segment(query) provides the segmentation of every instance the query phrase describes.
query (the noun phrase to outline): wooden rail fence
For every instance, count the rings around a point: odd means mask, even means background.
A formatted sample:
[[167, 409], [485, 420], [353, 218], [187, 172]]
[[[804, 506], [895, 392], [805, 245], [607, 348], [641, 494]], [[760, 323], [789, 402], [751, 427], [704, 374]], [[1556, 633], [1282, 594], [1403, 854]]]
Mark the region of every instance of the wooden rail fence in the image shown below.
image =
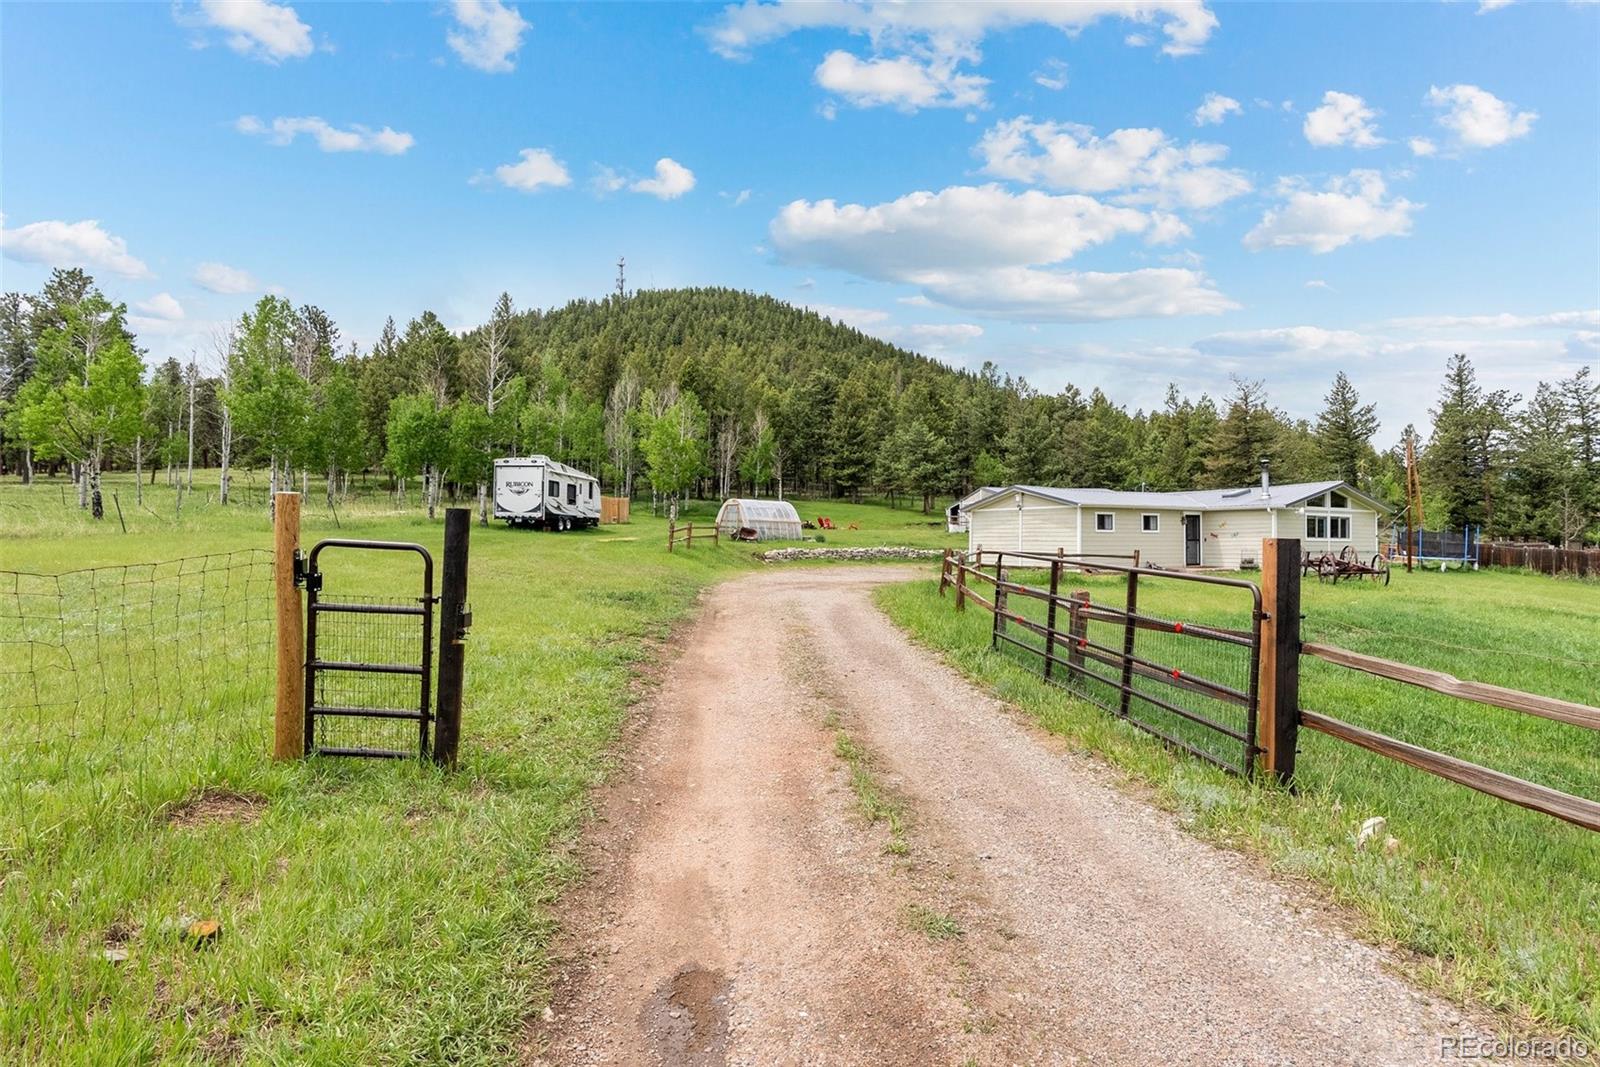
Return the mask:
[[[983, 555], [947, 552], [941, 567], [940, 595], [954, 589], [957, 612], [973, 600], [994, 615], [992, 645], [1011, 644], [1042, 656], [1044, 678], [1054, 680], [1058, 667], [1071, 678], [1099, 681], [1119, 695], [1116, 708], [1079, 693], [1122, 718], [1129, 718], [1130, 701], [1139, 700], [1243, 744], [1243, 760], [1235, 764], [1135, 718], [1130, 721], [1175, 746], [1248, 777], [1259, 755], [1261, 769], [1292, 786], [1300, 726], [1508, 802], [1600, 832], [1600, 803], [1347, 723], [1299, 704], [1299, 678], [1302, 659], [1309, 658], [1451, 697], [1552, 720], [1581, 729], [1600, 730], [1600, 708], [1476, 681], [1333, 646], [1300, 641], [1300, 544], [1297, 539], [1264, 540], [1262, 585], [1205, 575], [1140, 569], [1094, 557], [991, 552], [993, 575], [984, 569]], [[1137, 611], [1138, 583], [1160, 577], [1245, 586], [1255, 591], [1254, 623], [1247, 631], [1160, 619]], [[1137, 653], [1136, 634], [1153, 630], [1242, 645], [1250, 650], [1251, 680], [1247, 690], [1188, 673]], [[1237, 730], [1152, 693], [1133, 683], [1159, 679], [1177, 694], [1191, 694], [1248, 708], [1246, 729]], [[1088, 591], [1060, 594], [1063, 571], [1125, 574], [1128, 583], [1125, 609], [1092, 603]], [[1005, 563], [1019, 567], [1051, 569], [1049, 590], [1011, 582]], [[1087, 639], [1089, 622], [1121, 624], [1120, 648]], [[1043, 624], [1009, 608], [1011, 595], [1045, 601], [1047, 618]], [[1041, 648], [1019, 640], [1007, 631], [1013, 625], [1044, 640]], [[990, 600], [973, 589], [974, 580], [993, 589]], [[1057, 628], [1060, 610], [1068, 612], [1068, 628]], [[1110, 668], [1116, 677], [1093, 670], [1088, 664]]]
[[718, 527], [713, 523], [708, 536], [703, 523], [698, 531], [692, 522], [680, 527], [673, 519], [669, 524], [668, 551], [673, 551], [677, 545], [682, 545], [687, 548], [692, 548], [694, 541], [697, 537], [703, 541], [709, 536], [715, 546], [720, 540]]

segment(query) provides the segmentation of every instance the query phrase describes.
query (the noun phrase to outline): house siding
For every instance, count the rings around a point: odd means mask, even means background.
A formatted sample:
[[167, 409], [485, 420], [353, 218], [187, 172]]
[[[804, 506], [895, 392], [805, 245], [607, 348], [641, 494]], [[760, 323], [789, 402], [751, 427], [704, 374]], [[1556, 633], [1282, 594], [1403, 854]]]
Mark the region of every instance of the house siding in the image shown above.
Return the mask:
[[1076, 535], [1076, 507], [1069, 505], [1042, 501], [1033, 497], [1026, 497], [1019, 526], [1018, 512], [1013, 499], [1009, 497], [992, 505], [975, 509], [968, 513], [969, 550], [1015, 550], [1044, 553], [1054, 553], [1062, 549], [1072, 553]]
[[[1259, 566], [1262, 539], [1272, 536], [1271, 515], [1266, 509], [1258, 510], [1224, 510], [1204, 512], [1202, 519], [1202, 562], [1205, 566], [1233, 570], [1242, 569], [1248, 559], [1251, 567]], [[1291, 511], [1279, 515], [1279, 535], [1291, 535], [1285, 528], [1297, 521]]]
[[[1133, 509], [1085, 505], [1083, 509], [1084, 530], [1081, 550], [1085, 554], [1102, 554], [1110, 556], [1131, 556], [1136, 550], [1139, 554], [1141, 563], [1156, 563], [1164, 567], [1182, 567], [1184, 563], [1182, 511], [1161, 508]], [[1114, 515], [1114, 528], [1110, 533], [1095, 530], [1095, 514], [1108, 512]], [[1141, 519], [1144, 514], [1160, 515], [1160, 527], [1157, 533], [1143, 533]]]

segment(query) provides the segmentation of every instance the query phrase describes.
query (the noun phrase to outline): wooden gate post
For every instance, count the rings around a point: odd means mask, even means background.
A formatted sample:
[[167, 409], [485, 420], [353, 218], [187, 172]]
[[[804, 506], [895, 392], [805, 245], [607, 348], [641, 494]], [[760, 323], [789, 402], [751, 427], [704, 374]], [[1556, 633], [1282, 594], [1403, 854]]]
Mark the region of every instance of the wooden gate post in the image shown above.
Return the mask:
[[1257, 733], [1262, 753], [1262, 768], [1287, 785], [1294, 775], [1299, 721], [1298, 691], [1300, 646], [1301, 541], [1296, 538], [1266, 538], [1262, 544], [1262, 592], [1264, 617], [1260, 631]]
[[1088, 612], [1091, 601], [1091, 594], [1089, 590], [1078, 590], [1071, 593], [1071, 598], [1080, 605], [1074, 609], [1069, 624], [1069, 634], [1070, 644], [1068, 657], [1069, 669], [1068, 682], [1074, 681], [1081, 674], [1084, 660], [1083, 642], [1087, 640]]
[[299, 546], [301, 495], [296, 492], [278, 492], [274, 501], [274, 578], [276, 609], [276, 649], [277, 663], [273, 758], [277, 760], [298, 759], [304, 755], [304, 612], [295, 572]]
[[470, 523], [470, 510], [463, 508], [450, 508], [446, 510], [440, 596], [440, 647], [437, 662], [437, 695], [432, 757], [435, 763], [449, 767], [455, 766], [458, 752], [464, 680], [465, 640], [469, 618], [466, 609]]

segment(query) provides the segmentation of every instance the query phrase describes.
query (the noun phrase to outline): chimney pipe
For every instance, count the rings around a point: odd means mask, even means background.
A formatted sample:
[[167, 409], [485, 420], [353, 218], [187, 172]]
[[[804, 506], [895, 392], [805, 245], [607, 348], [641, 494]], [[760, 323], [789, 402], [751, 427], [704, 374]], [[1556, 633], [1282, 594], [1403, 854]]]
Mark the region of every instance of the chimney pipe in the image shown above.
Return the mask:
[[1269, 460], [1263, 457], [1260, 462], [1261, 472], [1261, 487], [1260, 494], [1262, 499], [1270, 499], [1271, 495], [1271, 489], [1269, 469]]

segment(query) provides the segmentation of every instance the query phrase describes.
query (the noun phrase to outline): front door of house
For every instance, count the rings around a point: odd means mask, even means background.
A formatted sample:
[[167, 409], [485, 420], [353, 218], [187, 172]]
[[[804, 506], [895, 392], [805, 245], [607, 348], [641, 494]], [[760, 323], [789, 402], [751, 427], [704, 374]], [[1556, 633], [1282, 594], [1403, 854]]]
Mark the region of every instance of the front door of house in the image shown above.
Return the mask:
[[1201, 562], [1201, 516], [1197, 514], [1184, 515], [1185, 547], [1185, 562], [1187, 566], [1199, 566]]

